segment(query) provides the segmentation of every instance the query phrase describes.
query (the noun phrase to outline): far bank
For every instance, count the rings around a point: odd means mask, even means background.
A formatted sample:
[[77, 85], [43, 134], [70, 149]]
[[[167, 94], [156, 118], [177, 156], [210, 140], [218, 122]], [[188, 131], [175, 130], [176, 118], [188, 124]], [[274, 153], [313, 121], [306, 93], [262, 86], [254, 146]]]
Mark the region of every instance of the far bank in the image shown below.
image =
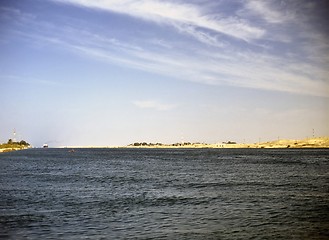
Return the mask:
[[0, 144], [0, 153], [3, 152], [8, 152], [20, 150], [31, 148], [31, 145], [25, 141], [23, 140], [22, 140], [19, 142], [12, 141], [10, 138], [7, 143], [4, 143]]
[[201, 143], [178, 143], [172, 144], [150, 143], [136, 143], [125, 146], [122, 148], [329, 148], [329, 137], [319, 137], [317, 138], [308, 138], [300, 140], [285, 139], [273, 141], [264, 142], [256, 143], [239, 143], [228, 141], [230, 142], [217, 143], [213, 144]]

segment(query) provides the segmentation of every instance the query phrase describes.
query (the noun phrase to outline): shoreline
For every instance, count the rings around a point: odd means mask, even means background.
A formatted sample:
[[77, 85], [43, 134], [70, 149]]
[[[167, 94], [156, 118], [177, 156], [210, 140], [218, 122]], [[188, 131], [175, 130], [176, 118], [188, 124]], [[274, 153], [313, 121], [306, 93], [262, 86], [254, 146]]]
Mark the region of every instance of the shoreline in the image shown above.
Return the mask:
[[176, 146], [171, 145], [151, 146], [127, 146], [124, 148], [229, 148], [227, 149], [234, 148], [270, 148], [274, 149], [291, 148], [297, 149], [306, 148], [329, 148], [329, 137], [320, 137], [316, 138], [308, 138], [300, 140], [295, 140], [287, 139], [272, 141], [257, 143], [242, 143], [244, 144], [238, 143], [231, 143], [201, 144], [195, 144]]
[[230, 143], [232, 142], [226, 143], [221, 143], [209, 144], [205, 143], [191, 144], [186, 145], [182, 144], [181, 145], [173, 144], [168, 145], [164, 144], [160, 145], [151, 145], [137, 146], [129, 145], [121, 148], [166, 148], [171, 149], [181, 148], [185, 149], [190, 148], [194, 149], [195, 148], [217, 148], [221, 149], [224, 148], [228, 149], [241, 148], [249, 148], [253, 149], [262, 148], [270, 148], [274, 149], [291, 148], [297, 149], [308, 148], [329, 148], [329, 137], [318, 137], [316, 138], [309, 138], [298, 140], [285, 139], [281, 140], [263, 142], [259, 143]]
[[[309, 138], [298, 140], [284, 139], [280, 140], [257, 143], [231, 143], [233, 142], [225, 143], [217, 143], [213, 144], [201, 143], [193, 143], [159, 144], [151, 144], [135, 146], [131, 144], [126, 146], [64, 146], [56, 147], [54, 148], [75, 149], [79, 148], [82, 149], [100, 148], [119, 149], [204, 149], [208, 148], [219, 149], [242, 149], [246, 148], [255, 149], [265, 148], [270, 149], [281, 149], [285, 148], [300, 149], [323, 148], [321, 149], [329, 148], [329, 137], [318, 137], [316, 138]], [[0, 148], [0, 153], [7, 152], [29, 149], [32, 147], [10, 148]]]
[[249, 148], [253, 149], [262, 148], [270, 148], [274, 149], [291, 148], [295, 149], [310, 148], [329, 148], [329, 137], [319, 137], [315, 138], [309, 138], [298, 140], [284, 139], [280, 140], [263, 142], [259, 143], [220, 143], [211, 144], [203, 143], [196, 143], [182, 144], [178, 143], [174, 144], [151, 144], [141, 145], [135, 146], [132, 144], [125, 146], [65, 146], [59, 147], [68, 149], [77, 148], [97, 148], [126, 149], [192, 149], [213, 148], [217, 148], [219, 149], [224, 148], [228, 149], [241, 148]]
[[9, 152], [23, 150], [29, 149], [32, 147], [25, 147], [21, 148], [0, 148], [0, 153], [4, 153]]

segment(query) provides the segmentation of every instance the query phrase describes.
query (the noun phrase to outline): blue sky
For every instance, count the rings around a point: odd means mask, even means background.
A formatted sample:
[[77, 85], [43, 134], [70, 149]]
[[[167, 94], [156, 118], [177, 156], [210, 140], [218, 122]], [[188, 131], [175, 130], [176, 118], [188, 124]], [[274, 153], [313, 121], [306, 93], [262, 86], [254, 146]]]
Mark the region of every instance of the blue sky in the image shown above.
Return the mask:
[[124, 145], [139, 141], [170, 143], [183, 141], [215, 143], [230, 140], [240, 142], [255, 142], [286, 138], [297, 139], [313, 136], [329, 136], [329, 69], [329, 55], [328, 4], [325, 0], [314, 1], [292, 0], [287, 1], [227, 0], [166, 0], [19, 0], [7, 1], [1, 0], [0, 5], [0, 142], [6, 142], [15, 128], [17, 140], [24, 139], [39, 147], [46, 142], [51, 146], [82, 145]]

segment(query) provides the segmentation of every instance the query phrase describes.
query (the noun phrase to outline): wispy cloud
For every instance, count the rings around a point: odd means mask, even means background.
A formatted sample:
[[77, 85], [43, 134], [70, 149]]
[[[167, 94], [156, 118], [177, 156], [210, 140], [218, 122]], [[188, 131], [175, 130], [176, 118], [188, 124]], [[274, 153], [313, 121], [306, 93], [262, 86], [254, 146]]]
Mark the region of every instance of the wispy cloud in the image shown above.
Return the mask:
[[[229, 36], [247, 41], [260, 38], [264, 35], [265, 30], [261, 28], [252, 25], [243, 19], [240, 19], [236, 17], [226, 17], [207, 14], [206, 9], [203, 9], [196, 5], [183, 3], [167, 2], [156, 0], [136, 0], [138, 1], [124, 0], [119, 1], [111, 0], [101, 0], [97, 1], [79, 0], [53, 0], [59, 2], [68, 3], [84, 7], [98, 9], [106, 11], [110, 11], [128, 15], [150, 21], [162, 24], [169, 24], [180, 27], [178, 29], [186, 29], [187, 33], [194, 35], [199, 39], [201, 33], [194, 30], [197, 28], [202, 28]], [[193, 26], [194, 31], [191, 32], [191, 26]], [[204, 37], [200, 38], [204, 40]]]
[[274, 2], [270, 1], [248, 0], [250, 1], [246, 1], [246, 8], [249, 13], [250, 14], [254, 14], [259, 16], [269, 23], [279, 24], [284, 23], [288, 21], [293, 19], [295, 14], [287, 9], [284, 2], [272, 1]]
[[143, 100], [141, 101], [134, 101], [133, 104], [139, 108], [144, 109], [151, 109], [159, 111], [166, 111], [174, 109], [177, 106], [172, 104], [167, 104], [161, 103], [157, 101], [153, 100]]
[[199, 41], [209, 46], [212, 46], [221, 48], [227, 45], [223, 43], [223, 42], [219, 40], [219, 37], [215, 35], [211, 35], [211, 34], [205, 31], [198, 29], [197, 30], [195, 26], [190, 26], [186, 25], [176, 24], [175, 26], [179, 31], [180, 32], [189, 35], [193, 37]]
[[[7, 20], [5, 19], [10, 19], [11, 21], [22, 22], [31, 20], [35, 19], [35, 15], [27, 13], [24, 12], [19, 9], [15, 8], [5, 7], [0, 7], [0, 13], [1, 11], [0, 19]], [[15, 16], [15, 18], [12, 17]]]
[[[173, 77], [182, 80], [214, 85], [223, 85], [280, 91], [319, 96], [328, 96], [328, 83], [324, 79], [326, 71], [320, 68], [293, 58], [289, 59], [284, 59], [280, 57], [264, 53], [258, 53], [247, 51], [234, 51], [232, 47], [228, 46], [224, 51], [216, 52], [209, 50], [199, 50], [193, 55], [186, 53], [181, 49], [177, 52], [175, 47], [169, 52], [167, 47], [152, 50], [113, 38], [109, 38], [86, 31], [81, 31], [76, 29], [64, 28], [59, 29], [53, 26], [54, 30], [50, 31], [49, 36], [45, 35], [41, 36], [28, 33], [22, 33], [25, 37], [57, 46], [82, 56], [91, 58], [96, 60], [156, 73]], [[60, 40], [56, 34], [67, 37]]]
[[60, 86], [60, 83], [51, 80], [45, 79], [39, 79], [31, 77], [26, 77], [15, 75], [0, 75], [0, 82], [17, 82], [23, 84], [29, 84], [47, 86], [52, 87], [56, 86]]
[[[328, 45], [324, 39], [312, 33], [313, 38], [304, 38], [303, 45], [285, 43], [288, 50], [298, 47], [299, 55], [289, 54], [273, 45], [275, 52], [245, 42], [243, 46], [229, 42], [222, 42], [214, 32], [206, 31], [204, 26], [201, 30], [202, 22], [209, 29], [215, 29], [215, 25], [226, 21], [234, 24], [237, 19], [228, 17], [220, 19], [203, 14], [202, 10], [194, 5], [146, 0], [140, 1], [94, 1], [70, 0], [66, 1], [56, 0], [80, 6], [118, 12], [149, 20], [163, 24], [169, 22], [176, 29], [193, 37], [203, 44], [195, 45], [188, 41], [181, 43], [174, 40], [157, 38], [140, 38], [136, 37], [132, 39], [113, 36], [109, 31], [99, 32], [92, 31], [92, 27], [88, 28], [74, 25], [68, 26], [58, 26], [45, 21], [29, 20], [29, 29], [37, 29], [37, 31], [25, 31], [16, 30], [16, 33], [28, 41], [45, 44], [66, 50], [78, 55], [100, 61], [168, 76], [182, 80], [214, 85], [223, 85], [280, 91], [309, 95], [329, 97], [328, 71], [325, 66], [328, 60]], [[151, 101], [141, 101], [138, 106], [147, 106], [159, 109], [167, 108]], [[265, 9], [270, 12], [270, 6], [263, 3], [256, 9]], [[317, 54], [313, 51], [318, 48], [321, 39], [321, 54]], [[268, 22], [275, 24], [276, 12]], [[258, 4], [260, 3], [247, 0], [247, 4]]]

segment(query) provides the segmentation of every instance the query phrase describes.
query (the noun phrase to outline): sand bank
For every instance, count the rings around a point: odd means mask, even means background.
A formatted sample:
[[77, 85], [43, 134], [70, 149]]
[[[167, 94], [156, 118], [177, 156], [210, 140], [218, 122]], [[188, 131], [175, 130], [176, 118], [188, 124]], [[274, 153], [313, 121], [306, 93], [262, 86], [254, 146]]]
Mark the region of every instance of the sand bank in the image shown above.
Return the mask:
[[178, 145], [180, 144], [170, 144], [154, 145], [138, 146], [134, 146], [130, 145], [123, 148], [329, 148], [329, 137], [319, 137], [317, 138], [310, 138], [299, 140], [290, 140], [288, 139], [273, 141], [257, 143], [244, 144], [236, 143], [223, 143], [209, 144], [203, 143], [184, 145], [185, 144]]

